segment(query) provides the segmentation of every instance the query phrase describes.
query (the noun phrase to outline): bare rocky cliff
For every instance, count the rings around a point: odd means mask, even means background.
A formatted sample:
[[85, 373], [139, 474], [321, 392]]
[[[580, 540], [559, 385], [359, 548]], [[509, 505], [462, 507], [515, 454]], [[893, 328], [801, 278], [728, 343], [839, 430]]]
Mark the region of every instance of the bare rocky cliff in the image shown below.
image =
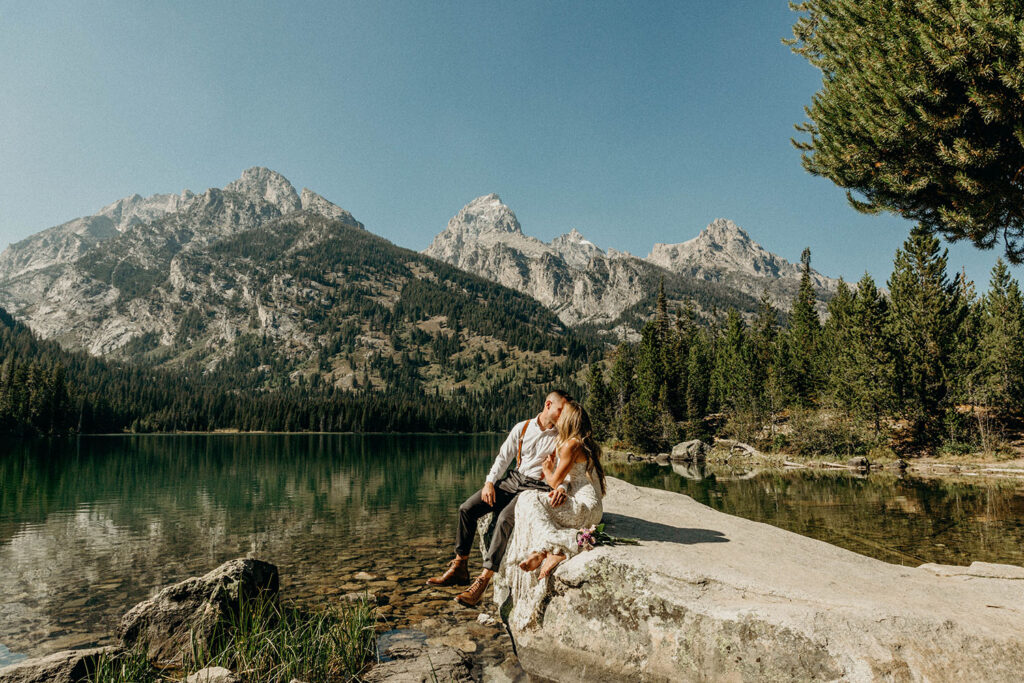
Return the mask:
[[[264, 226], [287, 215], [299, 221], [308, 221], [315, 215], [336, 220], [350, 228], [363, 229], [350, 214], [308, 190], [301, 197], [283, 176], [266, 168], [251, 168], [223, 189], [212, 188], [201, 194], [159, 195], [145, 199], [136, 196], [110, 205], [94, 216], [83, 217], [26, 239], [4, 252], [5, 263], [22, 264], [0, 279], [0, 305], [25, 321], [41, 337], [58, 339], [63, 345], [103, 356], [121, 349], [132, 340], [147, 336], [156, 345], [171, 345], [179, 334], [181, 316], [188, 308], [203, 307], [203, 315], [214, 319], [202, 324], [203, 330], [219, 330], [220, 341], [229, 342], [249, 327], [247, 301], [259, 318], [267, 307], [254, 298], [264, 285], [283, 287], [284, 282], [261, 283], [257, 264], [229, 273], [210, 251], [214, 243]], [[72, 248], [45, 250], [61, 240], [76, 245]], [[220, 304], [234, 300], [240, 304], [237, 314]], [[24, 252], [36, 254], [33, 262], [21, 257]]]
[[168, 214], [182, 210], [195, 196], [191, 191], [185, 190], [180, 194], [159, 194], [144, 198], [137, 194], [123, 198], [101, 209], [95, 214], [78, 218], [42, 231], [8, 246], [0, 255], [0, 281], [8, 280], [24, 273], [45, 268], [49, 266], [73, 261], [98, 244], [114, 237], [135, 225], [150, 223]]
[[[692, 240], [678, 244], [657, 244], [646, 260], [614, 249], [603, 250], [574, 229], [548, 243], [525, 234], [511, 209], [494, 193], [472, 200], [454, 216], [423, 253], [529, 295], [550, 308], [568, 325], [635, 326], [651, 312], [650, 305], [659, 282], [664, 281], [669, 295], [675, 294], [675, 303], [690, 302], [699, 313], [732, 305], [750, 314], [757, 298], [766, 287], [776, 306], [786, 311], [799, 285], [801, 268], [767, 251], [731, 221], [717, 219]], [[812, 271], [822, 313], [838, 282]], [[632, 319], [623, 320], [632, 311]]]

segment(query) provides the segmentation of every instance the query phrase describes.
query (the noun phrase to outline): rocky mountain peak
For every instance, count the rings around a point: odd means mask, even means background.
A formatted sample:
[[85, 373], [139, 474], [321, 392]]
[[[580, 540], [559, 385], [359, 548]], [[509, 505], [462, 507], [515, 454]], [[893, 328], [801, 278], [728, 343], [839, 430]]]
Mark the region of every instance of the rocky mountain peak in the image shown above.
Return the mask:
[[559, 236], [552, 240], [551, 245], [557, 253], [571, 265], [580, 268], [586, 267], [592, 257], [605, 255], [603, 251], [593, 243], [585, 238], [577, 229], [573, 228], [570, 232]]
[[475, 234], [486, 232], [496, 232], [522, 234], [522, 229], [513, 211], [501, 201], [500, 197], [495, 192], [477, 198], [465, 205], [449, 222], [447, 227], [448, 231]]
[[302, 209], [301, 202], [298, 194], [290, 182], [282, 175], [270, 169], [263, 167], [252, 167], [244, 171], [239, 179], [228, 184], [223, 190], [239, 193], [251, 198], [264, 200], [278, 208], [283, 215]]
[[359, 222], [347, 211], [327, 200], [323, 197], [307, 188], [303, 188], [300, 198], [300, 203], [303, 210], [310, 211], [324, 216], [330, 218], [335, 219], [354, 227], [363, 228], [365, 227]]
[[752, 241], [749, 235], [739, 226], [730, 220], [722, 218], [716, 218], [698, 234], [697, 239], [720, 244], [724, 244], [737, 241], [750, 243]]
[[762, 276], [777, 277], [786, 274], [791, 264], [766, 250], [757, 243], [741, 228], [730, 220], [718, 218], [706, 226], [695, 238], [676, 244], [656, 243], [646, 260], [660, 266], [676, 272], [690, 272], [703, 269], [723, 270], [742, 273], [752, 276]]

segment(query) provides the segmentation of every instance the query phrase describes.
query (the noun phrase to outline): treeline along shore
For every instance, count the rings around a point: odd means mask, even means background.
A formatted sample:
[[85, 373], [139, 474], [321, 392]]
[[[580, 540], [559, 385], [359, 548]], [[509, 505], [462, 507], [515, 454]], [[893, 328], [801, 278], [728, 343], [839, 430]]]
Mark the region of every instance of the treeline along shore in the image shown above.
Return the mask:
[[872, 455], [887, 457], [917, 454], [1012, 453], [1012, 437], [1024, 418], [1024, 310], [1020, 288], [1001, 259], [992, 270], [988, 291], [981, 297], [964, 274], [947, 275], [948, 257], [936, 238], [917, 227], [897, 252], [887, 294], [866, 274], [853, 288], [842, 281], [822, 323], [814, 308], [809, 251], [803, 253], [803, 277], [786, 325], [766, 294], [761, 299], [758, 314], [750, 325], [733, 309], [716, 326], [698, 328], [690, 311], [678, 311], [671, 317], [662, 294], [656, 316], [645, 325], [639, 343], [619, 345], [609, 362], [590, 366], [588, 405], [602, 439], [650, 451], [664, 450], [681, 439], [729, 436], [756, 444], [763, 450], [808, 455]]
[[[404, 351], [398, 360], [374, 358], [376, 371], [386, 382], [343, 389], [312, 374], [275, 373], [272, 342], [256, 339], [248, 350], [210, 371], [199, 366], [155, 367], [94, 357], [39, 338], [6, 312], [0, 311], [0, 433], [28, 435], [82, 433], [206, 431], [502, 431], [535, 408], [537, 396], [555, 385], [585, 398], [601, 438], [618, 445], [656, 452], [681, 439], [727, 436], [757, 444], [763, 450], [815, 455], [1011, 452], [1012, 437], [1024, 417], [1024, 306], [1019, 285], [1000, 260], [983, 296], [961, 272], [949, 277], [947, 255], [936, 238], [916, 228], [898, 252], [886, 293], [866, 274], [854, 287], [842, 282], [822, 322], [815, 309], [808, 250], [802, 256], [804, 276], [788, 316], [781, 313], [764, 294], [755, 318], [747, 320], [735, 309], [717, 313], [711, 326], [700, 324], [690, 308], [670, 312], [662, 291], [654, 317], [644, 325], [639, 342], [620, 344], [605, 355], [592, 338], [581, 343], [570, 330], [563, 361], [546, 367], [512, 368], [508, 381], [481, 388], [428, 389], [405, 377], [416, 372], [414, 352]], [[500, 363], [504, 360], [476, 353], [464, 372]], [[457, 354], [464, 344], [457, 330], [448, 342]]]
[[[515, 372], [506, 386], [475, 390], [459, 386], [446, 393], [425, 390], [398, 380], [388, 383], [383, 391], [367, 383], [358, 389], [342, 389], [324, 382], [316, 374], [270, 387], [262, 374], [238, 366], [240, 359], [208, 373], [199, 368], [174, 370], [106, 360], [61, 348], [55, 341], [41, 339], [0, 308], [0, 433], [26, 435], [85, 433], [209, 431], [220, 430], [297, 432], [302, 431], [367, 432], [471, 432], [502, 431], [535, 407], [537, 395], [555, 384], [560, 372], [543, 368], [522, 375]], [[580, 392], [581, 387], [562, 381], [557, 384]]]

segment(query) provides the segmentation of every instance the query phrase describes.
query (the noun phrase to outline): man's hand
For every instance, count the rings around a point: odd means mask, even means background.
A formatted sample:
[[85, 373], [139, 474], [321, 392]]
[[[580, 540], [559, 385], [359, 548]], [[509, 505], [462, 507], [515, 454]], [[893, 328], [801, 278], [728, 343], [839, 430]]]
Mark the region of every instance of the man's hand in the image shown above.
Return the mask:
[[495, 488], [493, 482], [486, 482], [481, 491], [481, 500], [493, 508], [496, 498]]
[[548, 493], [550, 503], [552, 508], [555, 508], [563, 504], [566, 499], [566, 492], [564, 488], [558, 487]]

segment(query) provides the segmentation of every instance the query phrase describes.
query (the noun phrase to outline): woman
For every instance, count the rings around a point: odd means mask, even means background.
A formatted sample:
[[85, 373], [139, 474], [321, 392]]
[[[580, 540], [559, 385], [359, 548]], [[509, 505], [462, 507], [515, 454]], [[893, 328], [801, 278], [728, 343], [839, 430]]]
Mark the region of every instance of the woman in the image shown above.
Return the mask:
[[575, 537], [579, 530], [599, 523], [603, 512], [602, 499], [605, 489], [605, 477], [600, 460], [601, 450], [593, 437], [590, 417], [577, 401], [569, 400], [565, 404], [557, 423], [558, 443], [556, 450], [543, 465], [544, 480], [553, 489], [565, 483], [567, 498], [559, 507], [552, 507], [548, 495], [538, 491], [521, 494], [517, 506], [517, 534], [529, 542], [529, 554], [518, 566], [524, 571], [531, 572], [540, 567], [539, 577], [543, 578], [549, 575], [559, 563], [580, 551]]

